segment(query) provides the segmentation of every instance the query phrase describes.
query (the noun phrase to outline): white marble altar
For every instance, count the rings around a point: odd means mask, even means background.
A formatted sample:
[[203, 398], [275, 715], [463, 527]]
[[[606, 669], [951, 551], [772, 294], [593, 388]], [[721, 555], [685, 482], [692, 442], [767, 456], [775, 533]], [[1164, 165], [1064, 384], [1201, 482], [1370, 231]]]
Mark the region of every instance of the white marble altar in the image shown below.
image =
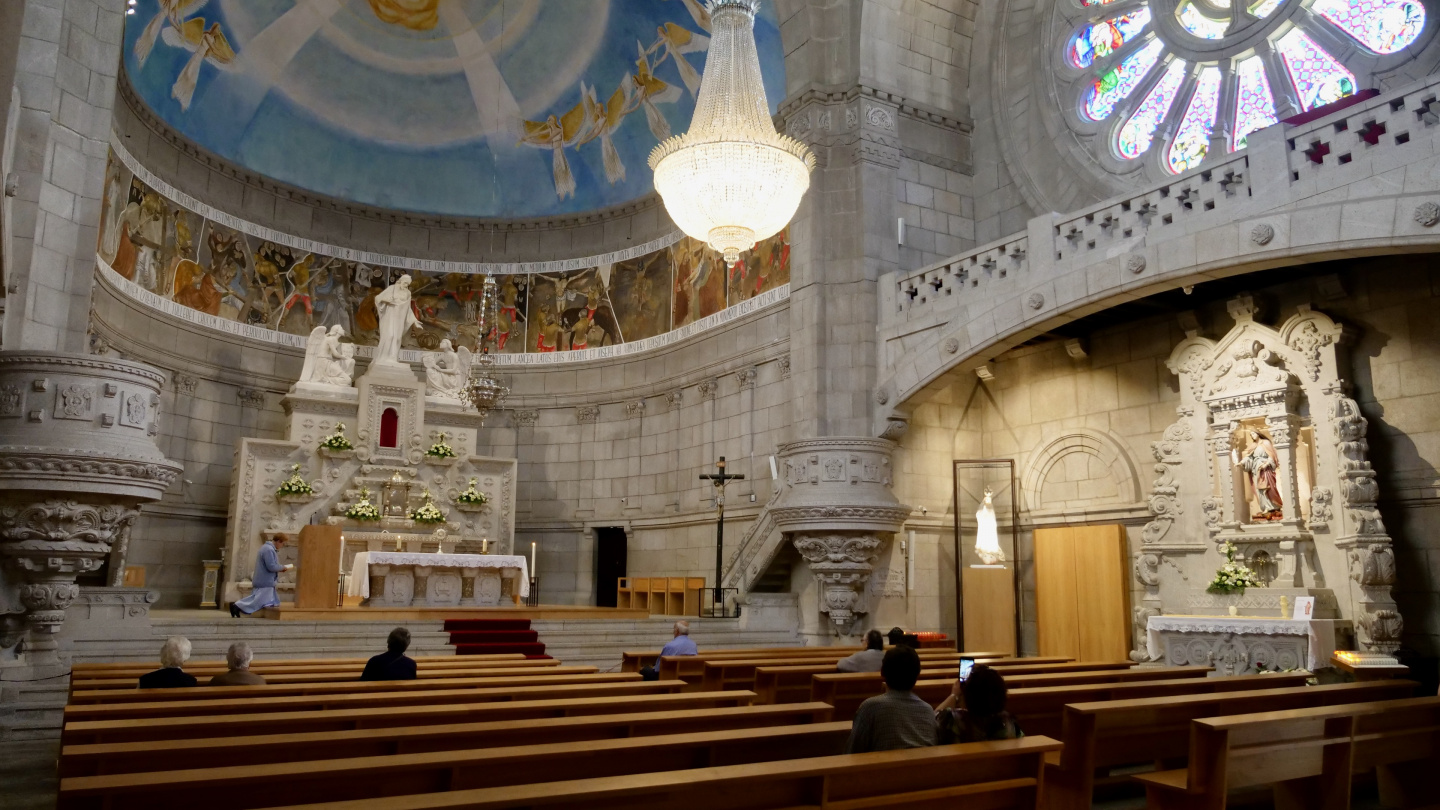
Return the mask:
[[1262, 664], [1266, 670], [1304, 668], [1312, 671], [1330, 666], [1329, 659], [1335, 649], [1337, 621], [1332, 619], [1298, 620], [1275, 617], [1167, 615], [1149, 617], [1146, 628], [1149, 659], [1163, 662], [1169, 666], [1214, 666], [1218, 675], [1255, 674]]
[[529, 573], [527, 561], [523, 556], [366, 551], [355, 554], [347, 582], [347, 595], [363, 597], [365, 607], [456, 606], [499, 606], [505, 596], [522, 598], [529, 595]]

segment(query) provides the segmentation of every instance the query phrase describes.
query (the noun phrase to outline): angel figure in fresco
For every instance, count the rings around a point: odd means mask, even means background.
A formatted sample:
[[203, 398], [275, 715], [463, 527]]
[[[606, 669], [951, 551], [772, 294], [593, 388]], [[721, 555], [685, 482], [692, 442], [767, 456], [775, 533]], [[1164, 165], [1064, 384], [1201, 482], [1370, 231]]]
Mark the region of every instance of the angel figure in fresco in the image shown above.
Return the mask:
[[1283, 516], [1283, 503], [1277, 484], [1278, 453], [1268, 436], [1254, 429], [1247, 429], [1245, 433], [1248, 443], [1242, 456], [1239, 450], [1232, 449], [1232, 463], [1246, 471], [1247, 495], [1253, 498], [1258, 510], [1252, 517], [1252, 522], [1265, 522], [1281, 520]]
[[646, 56], [661, 52], [661, 56], [654, 61], [651, 67], [658, 68], [667, 58], [673, 61], [682, 80], [693, 97], [697, 96], [701, 80], [700, 75], [684, 54], [704, 52], [708, 49], [709, 37], [695, 33], [675, 23], [668, 22], [657, 28], [657, 39], [646, 51]]
[[561, 116], [550, 115], [544, 122], [522, 121], [523, 132], [519, 144], [552, 150], [552, 164], [553, 178], [558, 199], [574, 196], [577, 186], [565, 153], [566, 148], [575, 145], [584, 134], [587, 121], [584, 105], [578, 104]]
[[206, 27], [204, 18], [194, 18], [175, 28], [166, 28], [162, 35], [167, 43], [194, 52], [182, 69], [172, 89], [172, 96], [180, 103], [182, 110], [187, 110], [191, 103], [202, 64], [208, 62], [218, 68], [225, 69], [235, 61], [236, 54], [217, 21]]
[[692, 18], [702, 29], [708, 32], [712, 30], [710, 14], [698, 0], [683, 0], [684, 5]]
[[620, 84], [604, 104], [600, 103], [594, 87], [588, 87], [582, 82], [582, 105], [586, 113], [586, 126], [577, 141], [577, 148], [598, 138], [601, 142], [602, 160], [607, 180], [613, 185], [626, 179], [626, 169], [613, 143], [612, 136], [628, 114], [638, 108], [639, 103], [634, 94], [627, 91], [631, 84], [626, 81]]
[[672, 133], [669, 123], [656, 105], [660, 103], [673, 103], [679, 100], [680, 89], [654, 76], [647, 53], [643, 45], [636, 41], [639, 57], [636, 62], [637, 68], [636, 73], [631, 76], [635, 97], [645, 112], [648, 126], [655, 137], [662, 141], [670, 137]]
[[143, 68], [152, 50], [156, 40], [167, 22], [171, 28], [178, 30], [186, 24], [186, 17], [196, 12], [205, 5], [206, 0], [159, 0], [159, 9], [143, 30], [135, 45], [135, 55], [140, 67]]
[[416, 31], [426, 31], [434, 29], [438, 23], [438, 9], [440, 0], [369, 0], [369, 6], [378, 19], [388, 24], [398, 25]]

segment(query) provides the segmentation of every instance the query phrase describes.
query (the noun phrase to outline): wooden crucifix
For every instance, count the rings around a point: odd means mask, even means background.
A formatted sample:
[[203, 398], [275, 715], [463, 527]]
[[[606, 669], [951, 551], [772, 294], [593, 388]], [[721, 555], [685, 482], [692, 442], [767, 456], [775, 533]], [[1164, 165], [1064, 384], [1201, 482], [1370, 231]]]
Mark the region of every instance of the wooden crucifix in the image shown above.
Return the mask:
[[723, 605], [721, 590], [722, 580], [723, 554], [724, 504], [724, 493], [726, 484], [731, 481], [745, 479], [743, 474], [726, 474], [726, 459], [722, 455], [716, 464], [717, 472], [713, 474], [701, 474], [698, 479], [711, 481], [716, 490], [715, 500], [717, 512], [717, 528], [716, 567], [714, 604], [717, 608]]

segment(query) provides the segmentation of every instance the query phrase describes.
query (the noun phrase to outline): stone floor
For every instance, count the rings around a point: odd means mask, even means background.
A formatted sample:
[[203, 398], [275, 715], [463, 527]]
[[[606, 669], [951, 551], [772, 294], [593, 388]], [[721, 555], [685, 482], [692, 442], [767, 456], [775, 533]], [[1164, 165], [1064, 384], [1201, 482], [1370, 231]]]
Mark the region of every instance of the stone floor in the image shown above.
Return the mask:
[[56, 767], [60, 746], [59, 740], [30, 740], [0, 743], [0, 807], [4, 810], [51, 810], [55, 807], [58, 784]]

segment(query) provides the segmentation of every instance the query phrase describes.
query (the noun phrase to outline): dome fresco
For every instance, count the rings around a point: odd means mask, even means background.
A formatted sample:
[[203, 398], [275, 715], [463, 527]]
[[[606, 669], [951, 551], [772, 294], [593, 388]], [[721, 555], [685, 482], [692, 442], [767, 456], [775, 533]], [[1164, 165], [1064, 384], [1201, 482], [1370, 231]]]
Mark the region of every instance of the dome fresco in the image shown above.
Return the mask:
[[[700, 0], [347, 0], [317, 4], [293, 0], [139, 0], [126, 23], [124, 60], [127, 76], [139, 97], [173, 129], [203, 148], [252, 172], [320, 194], [383, 208], [434, 214], [496, 218], [531, 218], [597, 210], [638, 199], [653, 191], [647, 154], [663, 138], [687, 129], [705, 62], [709, 19]], [[768, 98], [774, 106], [784, 95], [783, 55], [773, 5], [763, 2], [755, 31]]]

